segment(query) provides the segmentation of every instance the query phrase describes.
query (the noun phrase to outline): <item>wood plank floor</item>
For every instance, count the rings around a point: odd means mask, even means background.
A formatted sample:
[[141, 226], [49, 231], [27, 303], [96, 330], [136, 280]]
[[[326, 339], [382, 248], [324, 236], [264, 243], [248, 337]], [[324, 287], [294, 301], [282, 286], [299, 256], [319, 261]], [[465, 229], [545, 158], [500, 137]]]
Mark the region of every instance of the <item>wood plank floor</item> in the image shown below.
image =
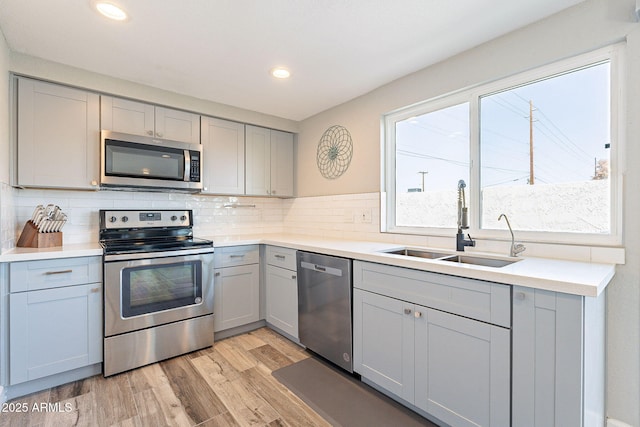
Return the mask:
[[[229, 426], [330, 426], [327, 422], [281, 384], [271, 375], [272, 371], [309, 357], [302, 348], [265, 327], [252, 332], [216, 342], [213, 347], [107, 378], [100, 375], [15, 399], [11, 403], [27, 404], [28, 413], [0, 413], [0, 427], [99, 426], [145, 427], [150, 426], [200, 426], [204, 427]], [[33, 405], [39, 406], [43, 403], [54, 409], [59, 408], [60, 412], [32, 411]]]

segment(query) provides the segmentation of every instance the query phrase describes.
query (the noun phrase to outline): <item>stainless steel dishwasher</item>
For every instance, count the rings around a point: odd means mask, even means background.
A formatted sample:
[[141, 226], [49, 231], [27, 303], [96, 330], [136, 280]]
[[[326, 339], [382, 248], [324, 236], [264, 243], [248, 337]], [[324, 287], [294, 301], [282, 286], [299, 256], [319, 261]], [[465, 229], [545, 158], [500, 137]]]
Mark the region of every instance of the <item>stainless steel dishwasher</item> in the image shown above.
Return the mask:
[[353, 372], [352, 353], [352, 260], [307, 252], [297, 251], [299, 341], [310, 350], [349, 372]]

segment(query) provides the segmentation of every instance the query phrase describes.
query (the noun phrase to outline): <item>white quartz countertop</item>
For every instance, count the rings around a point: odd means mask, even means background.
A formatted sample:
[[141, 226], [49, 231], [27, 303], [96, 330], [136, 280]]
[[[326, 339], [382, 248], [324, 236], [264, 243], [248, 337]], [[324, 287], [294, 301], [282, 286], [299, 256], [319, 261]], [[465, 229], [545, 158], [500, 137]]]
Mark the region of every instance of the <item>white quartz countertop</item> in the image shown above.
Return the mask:
[[[404, 248], [409, 246], [389, 243], [324, 239], [308, 236], [282, 235], [251, 236], [222, 239], [214, 239], [215, 246], [219, 247], [259, 243], [272, 245], [377, 263], [494, 282], [592, 297], [598, 296], [607, 286], [615, 274], [615, 264], [592, 263], [531, 257], [518, 257], [519, 261], [498, 268], [389, 254], [382, 251]], [[509, 260], [514, 258], [493, 253], [465, 252], [464, 255], [479, 256]], [[411, 246], [413, 248], [456, 255], [456, 251], [437, 248], [417, 247]]]
[[[390, 254], [382, 252], [406, 247], [402, 245], [389, 243], [324, 239], [308, 236], [282, 235], [247, 236], [228, 238], [210, 237], [216, 247], [256, 244], [266, 244], [384, 264], [494, 282], [592, 297], [598, 296], [607, 286], [615, 274], [615, 265], [531, 257], [520, 257], [518, 261], [503, 267], [490, 267]], [[98, 243], [89, 243], [50, 248], [35, 249], [29, 248], [16, 248], [0, 255], [0, 262], [11, 262], [102, 255], [102, 249]], [[464, 255], [481, 256], [509, 260], [511, 258], [497, 254], [469, 252]], [[414, 248], [445, 253], [456, 254], [455, 251], [437, 248]]]
[[102, 256], [103, 250], [99, 243], [95, 242], [94, 243], [74, 244], [66, 245], [58, 247], [40, 248], [15, 248], [1, 254], [0, 259], [1, 263], [10, 262], [27, 261], [51, 259], [80, 257], [89, 256]]

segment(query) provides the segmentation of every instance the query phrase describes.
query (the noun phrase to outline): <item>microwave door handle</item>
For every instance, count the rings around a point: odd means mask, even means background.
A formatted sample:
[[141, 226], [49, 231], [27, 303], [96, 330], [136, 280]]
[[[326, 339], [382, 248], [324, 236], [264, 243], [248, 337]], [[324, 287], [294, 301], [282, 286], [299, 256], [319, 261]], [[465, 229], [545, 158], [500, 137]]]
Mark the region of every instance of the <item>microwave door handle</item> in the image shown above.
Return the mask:
[[190, 181], [190, 173], [191, 159], [190, 150], [186, 149], [184, 151], [184, 172], [183, 181], [188, 182]]

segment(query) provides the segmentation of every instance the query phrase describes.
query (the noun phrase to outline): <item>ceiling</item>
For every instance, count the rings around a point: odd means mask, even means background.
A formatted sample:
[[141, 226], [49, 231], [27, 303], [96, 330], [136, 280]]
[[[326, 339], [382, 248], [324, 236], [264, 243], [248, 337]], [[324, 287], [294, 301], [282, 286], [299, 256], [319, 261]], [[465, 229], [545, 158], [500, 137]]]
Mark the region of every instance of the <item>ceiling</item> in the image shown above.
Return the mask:
[[[130, 19], [123, 23], [106, 20], [93, 9], [91, 0], [0, 0], [0, 27], [11, 50], [80, 68], [195, 97], [293, 120], [301, 120], [366, 93], [389, 82], [583, 1], [579, 0], [214, 0], [112, 0], [129, 12]], [[277, 80], [268, 73], [274, 66], [286, 66], [293, 73], [288, 80]]]

